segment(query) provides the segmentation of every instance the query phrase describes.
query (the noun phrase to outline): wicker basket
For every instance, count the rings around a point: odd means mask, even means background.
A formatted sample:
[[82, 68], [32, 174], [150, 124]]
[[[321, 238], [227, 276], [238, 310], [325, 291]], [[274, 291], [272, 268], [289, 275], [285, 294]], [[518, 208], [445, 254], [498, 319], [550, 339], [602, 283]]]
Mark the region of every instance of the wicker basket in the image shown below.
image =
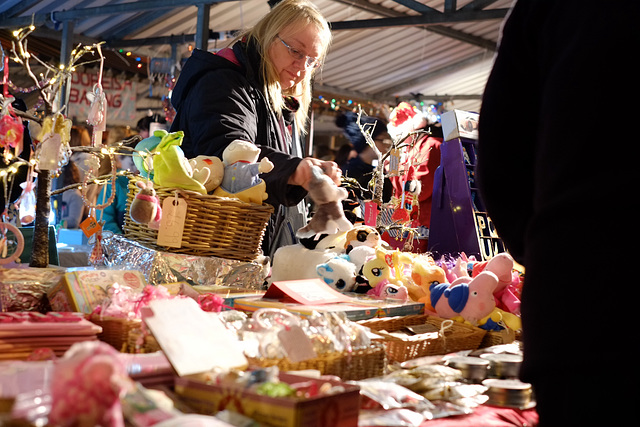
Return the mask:
[[237, 199], [220, 197], [211, 195], [201, 195], [195, 192], [155, 186], [156, 193], [162, 203], [165, 198], [174, 197], [176, 192], [187, 201], [187, 212], [180, 249], [157, 246], [157, 230], [150, 229], [146, 224], [139, 224], [130, 219], [129, 212], [131, 204], [139, 190], [136, 186], [137, 181], [144, 180], [140, 177], [131, 175], [129, 180], [124, 229], [125, 236], [152, 249], [197, 256], [212, 256], [243, 261], [250, 261], [260, 254], [260, 248], [266, 226], [273, 210], [272, 205], [247, 203]]
[[91, 322], [102, 327], [102, 332], [97, 335], [98, 339], [109, 344], [117, 350], [124, 353], [151, 353], [159, 350], [160, 348], [153, 336], [148, 333], [144, 333], [143, 326], [141, 319], [129, 319], [113, 317], [103, 317], [94, 314], [86, 316]]
[[481, 343], [480, 348], [490, 347], [496, 345], [507, 344], [512, 342], [516, 340], [516, 332], [511, 329], [506, 329], [502, 331], [488, 331], [484, 337]]
[[382, 344], [378, 343], [373, 343], [369, 348], [358, 350], [351, 352], [336, 352], [321, 355], [315, 358], [295, 363], [286, 358], [280, 359], [248, 358], [249, 366], [260, 367], [266, 367], [277, 366], [282, 371], [291, 371], [312, 369], [320, 371], [322, 375], [334, 375], [340, 377], [343, 381], [360, 380], [383, 375], [386, 365], [385, 350]]
[[97, 325], [102, 327], [102, 332], [97, 335], [98, 339], [109, 344], [117, 350], [123, 352], [127, 352], [129, 338], [130, 334], [141, 329], [142, 325], [142, 321], [139, 319], [129, 319], [113, 317], [102, 317], [96, 314], [87, 316], [88, 320]]
[[378, 331], [394, 332], [408, 326], [428, 324], [434, 326], [436, 330], [440, 330], [445, 319], [424, 315], [412, 315], [372, 319], [358, 322], [362, 325], [368, 327], [373, 331], [381, 334], [386, 351], [387, 358], [392, 362], [401, 362], [423, 356], [444, 354], [464, 350], [478, 349], [486, 332], [482, 329], [454, 321], [450, 327], [444, 329], [444, 337], [440, 336], [435, 337], [433, 333], [419, 334], [411, 336], [400, 337]]

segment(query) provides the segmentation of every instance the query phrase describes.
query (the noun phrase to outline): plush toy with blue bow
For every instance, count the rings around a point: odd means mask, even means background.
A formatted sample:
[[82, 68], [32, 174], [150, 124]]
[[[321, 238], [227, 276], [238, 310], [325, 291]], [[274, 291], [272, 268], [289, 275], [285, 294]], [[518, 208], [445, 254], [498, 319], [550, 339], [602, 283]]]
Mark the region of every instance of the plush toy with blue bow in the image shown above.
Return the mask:
[[324, 263], [317, 265], [316, 272], [319, 278], [334, 289], [343, 292], [349, 292], [353, 291], [356, 285], [357, 269], [356, 265], [351, 262], [348, 255], [340, 255], [331, 259]]
[[483, 271], [474, 278], [460, 278], [450, 284], [446, 283], [435, 284], [430, 287], [430, 293], [431, 303], [439, 317], [463, 321], [476, 325], [493, 311], [495, 307], [495, 300], [493, 293], [498, 285], [499, 281], [498, 277], [494, 273], [487, 271]]

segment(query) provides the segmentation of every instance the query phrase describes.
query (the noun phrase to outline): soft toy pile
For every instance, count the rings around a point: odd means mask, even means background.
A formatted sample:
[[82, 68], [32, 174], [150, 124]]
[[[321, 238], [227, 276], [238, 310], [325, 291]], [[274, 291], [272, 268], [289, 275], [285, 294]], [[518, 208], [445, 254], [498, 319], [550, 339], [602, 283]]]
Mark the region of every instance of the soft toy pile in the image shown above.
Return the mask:
[[497, 331], [509, 329], [517, 332], [521, 329], [520, 314], [520, 293], [522, 285], [522, 275], [515, 269], [513, 257], [506, 253], [501, 253], [487, 261], [478, 261], [463, 254], [456, 258], [436, 262], [430, 255], [388, 249], [374, 227], [356, 224], [350, 231], [327, 235], [318, 241], [313, 249], [300, 243], [279, 248], [274, 255], [270, 282], [318, 278], [338, 291], [368, 294], [375, 298], [422, 302], [428, 314], [467, 323], [489, 330]]
[[164, 187], [192, 191], [202, 195], [211, 194], [223, 197], [237, 198], [245, 202], [261, 204], [267, 197], [265, 183], [258, 175], [273, 170], [273, 164], [265, 157], [258, 163], [260, 149], [249, 141], [233, 140], [223, 152], [223, 159], [213, 156], [199, 156], [188, 160], [180, 147], [184, 136], [182, 131], [170, 133], [164, 130], [157, 130], [148, 138], [144, 139], [137, 144], [134, 162], [142, 177], [147, 179], [146, 183], [138, 182], [137, 185], [140, 189], [131, 206], [130, 213], [131, 219], [138, 223], [146, 224], [151, 228], [158, 229], [161, 216], [160, 202], [155, 193], [154, 184]]

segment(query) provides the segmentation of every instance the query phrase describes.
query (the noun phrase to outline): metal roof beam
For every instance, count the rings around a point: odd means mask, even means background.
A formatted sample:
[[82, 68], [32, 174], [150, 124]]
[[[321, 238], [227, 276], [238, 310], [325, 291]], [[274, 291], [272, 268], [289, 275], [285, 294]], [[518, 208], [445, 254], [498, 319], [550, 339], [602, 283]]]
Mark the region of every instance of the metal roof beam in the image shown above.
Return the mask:
[[4, 19], [4, 17], [10, 17], [18, 14], [24, 10], [26, 10], [39, 2], [41, 0], [19, 0], [16, 4], [10, 7], [6, 10], [0, 14], [0, 19]]
[[425, 13], [429, 12], [434, 13], [442, 13], [436, 9], [435, 9], [417, 1], [418, 0], [393, 0], [393, 1], [419, 13]]
[[48, 22], [61, 22], [71, 20], [76, 20], [103, 15], [140, 12], [161, 9], [167, 9], [194, 6], [206, 4], [207, 5], [218, 3], [239, 0], [143, 0], [130, 3], [111, 4], [97, 7], [56, 11], [49, 13], [37, 13], [32, 16], [20, 17], [7, 16], [3, 14], [0, 18], [0, 28], [18, 28], [27, 26], [32, 24], [36, 26], [43, 25]]
[[140, 30], [141, 27], [145, 26], [172, 13], [164, 9], [150, 11], [137, 15], [130, 20], [118, 26], [118, 28], [109, 35], [108, 39], [118, 40], [124, 38], [130, 34]]
[[450, 24], [464, 22], [480, 21], [498, 19], [502, 19], [506, 16], [509, 9], [493, 9], [489, 10], [469, 11], [459, 11], [448, 13], [428, 13], [420, 15], [389, 18], [356, 20], [350, 21], [331, 22], [331, 30], [348, 30], [372, 28], [380, 28], [400, 26], [427, 26], [445, 24]]
[[[167, 45], [193, 43], [196, 39], [196, 34], [180, 34], [182, 35], [177, 35], [154, 37], [139, 39], [106, 40], [106, 46], [113, 48], [136, 47], [159, 45]], [[217, 31], [208, 30], [208, 40], [218, 40], [224, 37], [234, 37], [237, 31], [215, 32]]]
[[[442, 25], [431, 25], [422, 28], [427, 31], [445, 36], [446, 37], [493, 51], [497, 51], [497, 44], [491, 40], [476, 36]], [[377, 4], [371, 3], [366, 0], [335, 0], [335, 1], [388, 18], [412, 16], [407, 14], [383, 7]], [[475, 11], [480, 10], [498, 0], [476, 0], [459, 9], [462, 11]], [[435, 11], [441, 15], [442, 13]]]
[[498, 0], [474, 0], [462, 7], [458, 10], [480, 10], [485, 8], [496, 2]]
[[202, 4], [198, 5], [197, 18], [197, 24], [195, 40], [195, 48], [203, 50], [207, 50], [208, 38], [209, 33], [210, 15], [210, 5]]

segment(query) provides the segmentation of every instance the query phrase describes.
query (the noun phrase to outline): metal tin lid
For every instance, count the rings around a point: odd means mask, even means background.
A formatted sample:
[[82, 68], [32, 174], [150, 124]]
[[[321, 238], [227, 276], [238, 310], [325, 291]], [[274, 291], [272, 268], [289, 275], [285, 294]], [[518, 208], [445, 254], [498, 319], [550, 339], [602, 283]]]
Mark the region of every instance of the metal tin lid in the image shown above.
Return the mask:
[[533, 400], [533, 396], [531, 384], [512, 379], [486, 379], [481, 384], [488, 388], [485, 394], [490, 398], [487, 403], [499, 406], [514, 407], [523, 409], [535, 406], [535, 402]]
[[521, 364], [523, 359], [522, 356], [513, 354], [484, 354], [479, 357], [490, 362], [489, 376], [503, 378], [514, 378], [518, 376]]
[[476, 357], [464, 356], [455, 356], [448, 359], [447, 362], [448, 365], [457, 369], [462, 369], [472, 367], [481, 367], [488, 368], [491, 363], [487, 360]]
[[496, 389], [513, 390], [531, 390], [531, 384], [523, 382], [519, 380], [513, 379], [487, 379], [482, 382], [482, 384], [487, 387]]
[[489, 361], [477, 357], [461, 356], [456, 356], [448, 359], [447, 361], [447, 365], [461, 371], [463, 377], [468, 380], [474, 382], [480, 382], [486, 378], [490, 363]]

